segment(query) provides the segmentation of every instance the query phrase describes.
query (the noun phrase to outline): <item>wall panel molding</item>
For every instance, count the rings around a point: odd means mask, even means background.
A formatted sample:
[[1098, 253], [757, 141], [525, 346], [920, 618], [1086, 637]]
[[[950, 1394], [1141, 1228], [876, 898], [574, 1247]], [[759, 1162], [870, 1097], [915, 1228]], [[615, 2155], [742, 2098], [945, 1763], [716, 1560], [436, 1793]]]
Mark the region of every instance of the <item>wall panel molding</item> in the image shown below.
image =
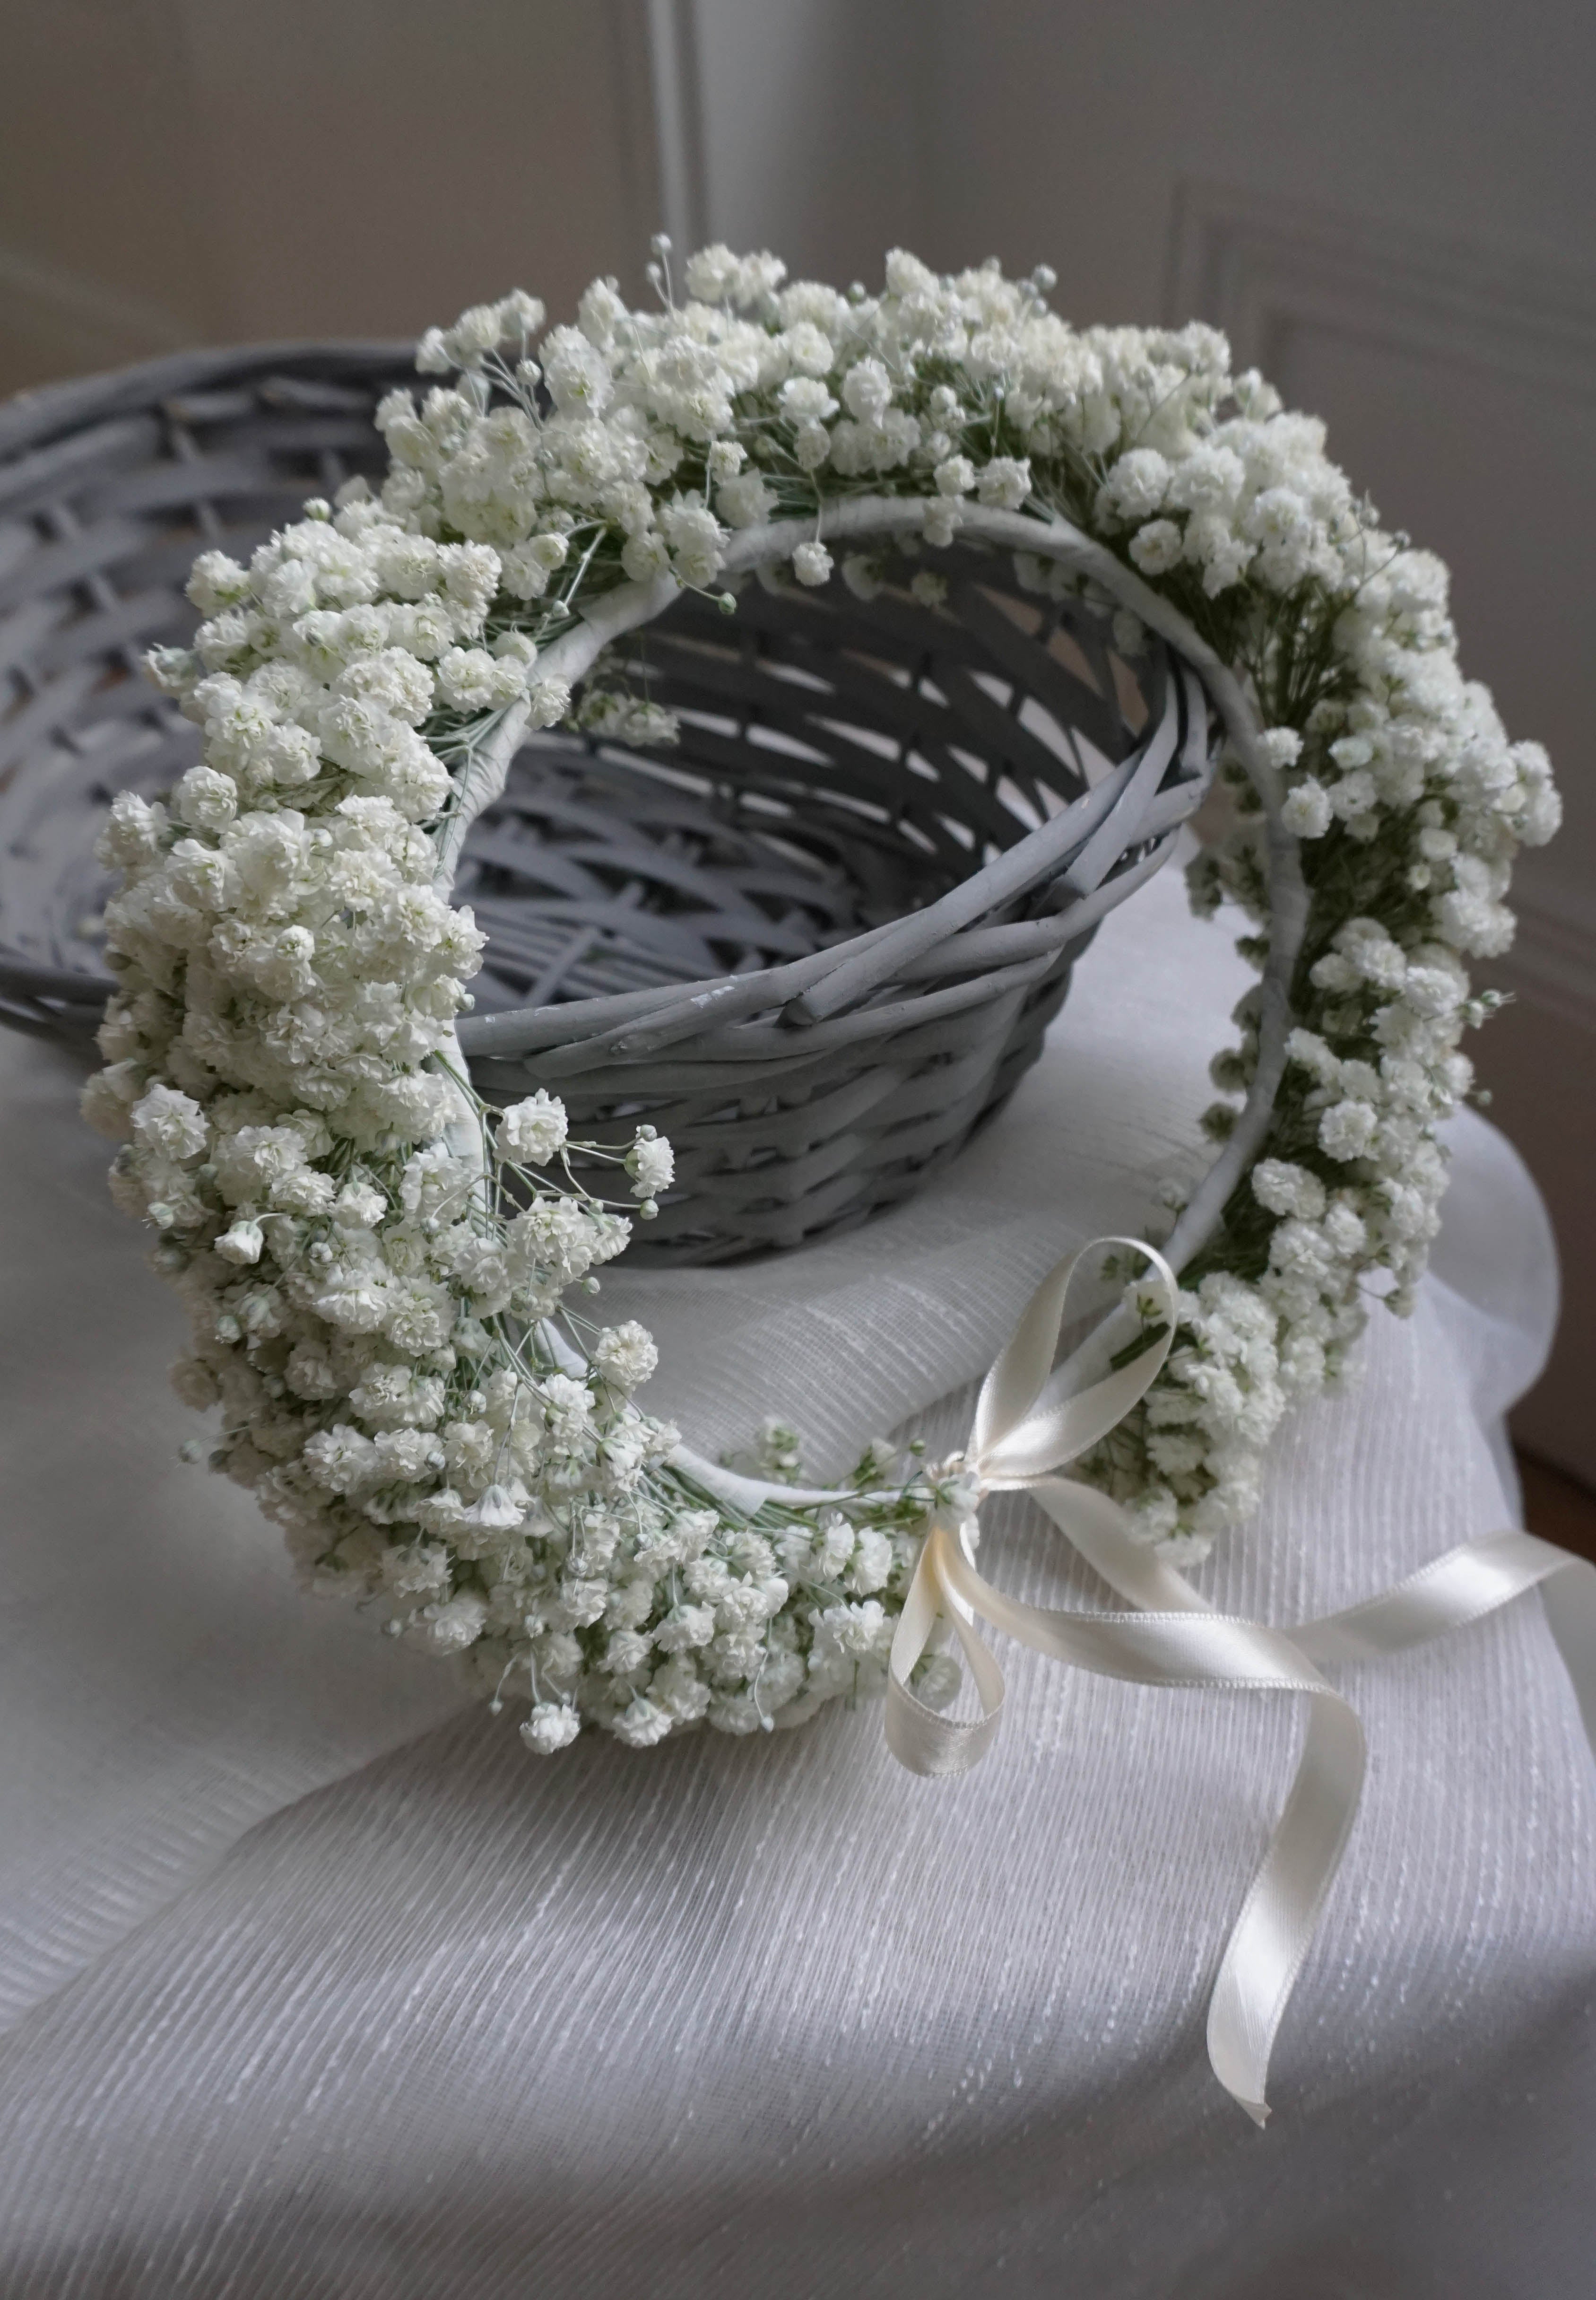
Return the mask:
[[1226, 187], [1188, 180], [1177, 189], [1166, 292], [1167, 312], [1172, 322], [1200, 316], [1226, 329], [1240, 364], [1265, 367], [1281, 328], [1310, 324], [1408, 352], [1509, 376], [1545, 392], [1596, 399], [1596, 278], [1406, 229], [1341, 214], [1307, 203], [1263, 196]]
[[[1172, 323], [1197, 316], [1226, 329], [1238, 366], [1280, 369], [1286, 335], [1304, 326], [1403, 354], [1504, 377], [1553, 401], [1596, 401], [1596, 279], [1406, 229], [1351, 217], [1309, 204], [1190, 180], [1177, 189], [1168, 270], [1165, 313]], [[1596, 1037], [1596, 892], [1584, 889], [1554, 851], [1546, 866], [1531, 865], [1515, 882], [1519, 929], [1514, 951], [1494, 971], [1526, 1001]]]

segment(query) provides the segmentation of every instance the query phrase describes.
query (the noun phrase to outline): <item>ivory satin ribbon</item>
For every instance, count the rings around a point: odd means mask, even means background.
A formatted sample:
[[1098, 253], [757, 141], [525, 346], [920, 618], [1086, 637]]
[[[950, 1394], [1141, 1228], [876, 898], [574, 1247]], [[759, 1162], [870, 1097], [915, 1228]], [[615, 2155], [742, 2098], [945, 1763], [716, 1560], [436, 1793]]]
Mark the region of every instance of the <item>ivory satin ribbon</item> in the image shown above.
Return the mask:
[[[1366, 1761], [1360, 1721], [1317, 1666], [1384, 1658], [1471, 1623], [1538, 1586], [1596, 1753], [1596, 1568], [1524, 1530], [1504, 1530], [1459, 1545], [1371, 1600], [1286, 1630], [1220, 1613], [1133, 1534], [1126, 1512], [1104, 1493], [1058, 1473], [1110, 1432], [1145, 1395], [1169, 1354], [1178, 1313], [1176, 1278], [1163, 1256], [1139, 1239], [1103, 1238], [1063, 1258], [1042, 1281], [980, 1390], [969, 1446], [930, 1474], [944, 1497], [934, 1510], [891, 1649], [885, 1727], [890, 1749], [910, 1771], [937, 1777], [966, 1772], [987, 1754], [998, 1732], [1004, 1696], [1003, 1675], [974, 1628], [977, 1616], [1034, 1650], [1094, 1674], [1158, 1687], [1307, 1696], [1309, 1720], [1292, 1789], [1228, 1939], [1210, 1997], [1206, 2039], [1218, 2079], [1259, 2126], [1268, 2119], [1267, 2076], [1273, 2043], [1356, 1816]], [[1134, 1610], [1081, 1613], [1020, 1604], [977, 1573], [972, 1557], [980, 1499], [1000, 1489], [1029, 1492], [1084, 1558]], [[1122, 1311], [1065, 1365], [1052, 1369], [1071, 1278], [1087, 1258], [1111, 1246], [1128, 1249], [1150, 1266], [1138, 1286], [1154, 1319], [1148, 1345], [1131, 1361], [1078, 1388], [1082, 1358], [1135, 1326]], [[945, 1623], [959, 1638], [983, 1712], [970, 1722], [944, 1718], [915, 1696], [910, 1673]], [[854, 1489], [797, 1489], [736, 1476], [680, 1446], [672, 1457], [706, 1487], [751, 1512], [768, 1501], [790, 1504], [857, 1500]]]
[[[1489, 1614], [1538, 1584], [1596, 1749], [1596, 1569], [1525, 1531], [1503, 1531], [1459, 1546], [1371, 1601], [1287, 1630], [1217, 1613], [1185, 1579], [1133, 1538], [1125, 1511], [1101, 1492], [1056, 1474], [1118, 1426], [1148, 1389], [1168, 1354], [1178, 1313], [1176, 1276], [1159, 1254], [1135, 1239], [1101, 1239], [1061, 1261], [1043, 1281], [981, 1388], [969, 1447], [935, 1473], [947, 1498], [935, 1510], [892, 1646], [885, 1723], [888, 1745], [905, 1767], [927, 1776], [962, 1773], [987, 1754], [999, 1728], [1004, 1696], [1002, 1672], [974, 1629], [977, 1616], [1037, 1652], [1098, 1675], [1168, 1688], [1308, 1696], [1308, 1728], [1287, 1802], [1232, 1930], [1210, 1998], [1206, 2041], [1215, 2075], [1259, 2125], [1267, 2120], [1267, 2071], [1274, 2039], [1332, 1883], [1358, 1806], [1366, 1758], [1359, 1718], [1315, 1666], [1394, 1654]], [[987, 1492], [1028, 1491], [1086, 1560], [1135, 1611], [1079, 1613], [1021, 1604], [977, 1573], [971, 1555], [979, 1501]], [[1139, 1356], [1072, 1394], [1069, 1366], [1052, 1371], [1069, 1282], [1085, 1257], [1110, 1246], [1127, 1246], [1149, 1262], [1152, 1274], [1139, 1282], [1163, 1329]], [[942, 1621], [952, 1627], [971, 1672], [983, 1715], [968, 1723], [944, 1718], [917, 1698], [909, 1679]]]

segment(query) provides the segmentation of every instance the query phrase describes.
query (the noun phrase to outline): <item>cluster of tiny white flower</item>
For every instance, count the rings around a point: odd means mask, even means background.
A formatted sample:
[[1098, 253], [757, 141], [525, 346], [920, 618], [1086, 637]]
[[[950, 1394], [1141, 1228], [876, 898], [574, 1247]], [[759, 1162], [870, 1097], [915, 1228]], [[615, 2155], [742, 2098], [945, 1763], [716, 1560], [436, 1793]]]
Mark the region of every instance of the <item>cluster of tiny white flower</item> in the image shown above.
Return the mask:
[[[452, 1034], [483, 938], [435, 887], [436, 829], [455, 789], [449, 768], [521, 696], [537, 725], [569, 711], [569, 689], [536, 675], [536, 642], [494, 615], [500, 560], [477, 540], [438, 541], [353, 490], [339, 511], [320, 504], [242, 567], [213, 552], [196, 562], [189, 593], [206, 617], [191, 651], [161, 654], [152, 668], [204, 734], [204, 755], [162, 804], [121, 794], [100, 843], [124, 883], [106, 912], [107, 953], [119, 976], [84, 1109], [120, 1149], [112, 1193], [161, 1233], [156, 1261], [187, 1298], [195, 1339], [173, 1377], [186, 1403], [224, 1409], [215, 1465], [254, 1491], [312, 1588], [374, 1604], [392, 1633], [469, 1662], [486, 1690], [529, 1698], [528, 1746], [562, 1746], [587, 1715], [640, 1746], [696, 1718], [735, 1732], [885, 1679], [884, 1592], [899, 1593], [912, 1565], [914, 1504], [892, 1496], [842, 1512], [731, 1509], [669, 1465], [677, 1434], [632, 1403], [656, 1359], [642, 1327], [591, 1328], [564, 1300], [627, 1244], [629, 1220], [570, 1179], [563, 1106], [541, 1091], [492, 1119], [469, 1091]], [[671, 1146], [646, 1126], [611, 1156], [644, 1219], [674, 1177]]]
[[[1447, 1162], [1435, 1129], [1471, 1089], [1472, 1068], [1459, 1040], [1500, 1003], [1492, 993], [1472, 996], [1466, 960], [1503, 953], [1515, 926], [1505, 899], [1516, 849], [1552, 837], [1561, 811], [1543, 748], [1509, 740], [1486, 689], [1461, 677], [1441, 562], [1379, 530], [1324, 454], [1322, 425], [1280, 411], [1275, 395], [1251, 377], [1229, 382], [1217, 353], [1206, 402], [1234, 406], [1179, 456], [1141, 444], [1113, 462], [1093, 503], [1101, 532], [1161, 581], [1218, 650], [1246, 670], [1310, 897], [1307, 935], [1289, 991], [1295, 1027], [1266, 1140], [1208, 1246], [1185, 1271], [1179, 1343], [1143, 1406], [1092, 1465], [1131, 1504], [1142, 1529], [1178, 1557], [1201, 1555], [1216, 1532], [1256, 1508], [1262, 1451], [1291, 1402], [1345, 1380], [1372, 1281], [1398, 1315], [1409, 1312], [1440, 1219]], [[1238, 765], [1227, 767], [1236, 821], [1190, 871], [1200, 912], [1234, 899], [1262, 929], [1240, 946], [1261, 969], [1268, 962], [1270, 920], [1264, 828], [1258, 799]], [[1245, 1093], [1256, 1073], [1260, 1001], [1255, 991], [1236, 1008], [1241, 1043], [1214, 1059], [1213, 1081], [1226, 1095]], [[1223, 1141], [1236, 1116], [1229, 1100], [1206, 1112], [1207, 1130]]]
[[[1508, 743], [1484, 691], [1460, 679], [1438, 562], [1376, 531], [1308, 419], [1290, 414], [1211, 329], [1075, 331], [1046, 309], [1047, 274], [1015, 284], [991, 265], [946, 279], [898, 252], [880, 298], [785, 280], [779, 262], [712, 248], [686, 265], [686, 300], [637, 313], [601, 281], [561, 329], [519, 293], [426, 338], [418, 365], [455, 380], [379, 406], [393, 465], [378, 496], [356, 480], [241, 565], [208, 552], [190, 586], [204, 618], [191, 650], [162, 650], [152, 668], [204, 733], [204, 756], [161, 805], [119, 797], [103, 846], [125, 879], [106, 925], [119, 980], [86, 1106], [121, 1148], [113, 1188], [162, 1233], [156, 1257], [189, 1297], [196, 1340], [176, 1378], [186, 1399], [225, 1408], [218, 1464], [257, 1492], [312, 1583], [377, 1603], [394, 1632], [470, 1658], [485, 1686], [531, 1699], [528, 1746], [558, 1748], [588, 1715], [638, 1746], [702, 1718], [734, 1732], [801, 1716], [835, 1693], [879, 1688], [928, 1489], [867, 1454], [846, 1505], [735, 1510], [670, 1460], [677, 1438], [632, 1404], [655, 1358], [642, 1328], [593, 1329], [571, 1307], [630, 1224], [571, 1178], [561, 1105], [541, 1092], [495, 1118], [470, 1093], [453, 1035], [482, 938], [439, 888], [437, 846], [473, 754], [511, 709], [637, 742], [669, 739], [666, 715], [592, 677], [579, 700], [538, 659], [604, 593], [628, 583], [715, 584], [735, 531], [790, 521], [777, 546], [801, 585], [832, 578], [820, 514], [851, 495], [919, 497], [924, 545], [946, 548], [978, 507], [1069, 519], [1164, 593], [1251, 688], [1313, 896], [1289, 1072], [1262, 1152], [1185, 1281], [1176, 1346], [1143, 1406], [1086, 1465], [1129, 1504], [1145, 1538], [1189, 1556], [1254, 1501], [1259, 1459], [1286, 1404], [1342, 1371], [1369, 1272], [1389, 1271], [1400, 1310], [1422, 1269], [1445, 1174], [1434, 1129], [1469, 1083], [1458, 1038], [1491, 1002], [1470, 997], [1463, 957], [1502, 949], [1514, 845], [1550, 836], [1558, 813], [1543, 753]], [[1268, 929], [1259, 805], [1236, 770], [1234, 829], [1194, 868], [1199, 904], [1235, 898]], [[616, 1162], [645, 1218], [673, 1176], [669, 1146], [644, 1129]], [[1256, 1066], [1257, 995], [1215, 1082], [1244, 1090]], [[894, 578], [887, 551], [846, 554], [842, 579], [864, 597]], [[773, 1421], [757, 1457], [767, 1476], [794, 1479], [796, 1440]], [[1043, 591], [1077, 580], [1022, 553], [1020, 581]], [[943, 1655], [922, 1665], [927, 1698], [950, 1695], [957, 1673]], [[946, 587], [922, 564], [908, 588], [935, 607]]]

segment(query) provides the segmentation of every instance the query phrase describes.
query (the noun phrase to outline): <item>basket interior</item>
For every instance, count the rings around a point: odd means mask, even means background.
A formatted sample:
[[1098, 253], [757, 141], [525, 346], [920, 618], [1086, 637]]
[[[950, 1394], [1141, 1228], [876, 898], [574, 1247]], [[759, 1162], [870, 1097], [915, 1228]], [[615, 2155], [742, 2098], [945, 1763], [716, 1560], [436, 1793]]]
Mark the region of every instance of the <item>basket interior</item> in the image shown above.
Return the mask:
[[[1000, 560], [963, 556], [945, 610], [930, 611], [894, 588], [869, 602], [747, 585], [734, 619], [690, 596], [628, 644], [608, 670], [678, 717], [679, 744], [652, 754], [574, 737], [540, 736], [520, 753], [503, 797], [472, 830], [456, 888], [490, 936], [477, 1011], [523, 1008], [756, 971], [839, 942], [934, 901], [1099, 781], [1133, 743], [1153, 702], [1094, 618], [1015, 593]], [[1147, 662], [1138, 668], [1149, 686], [1162, 673]]]
[[[522, 747], [501, 799], [472, 829], [456, 885], [490, 935], [470, 1040], [473, 1073], [493, 1100], [549, 1079], [600, 1139], [628, 1114], [661, 1122], [677, 1147], [677, 1187], [647, 1234], [646, 1258], [692, 1262], [740, 1258], [867, 1219], [953, 1156], [1033, 1060], [1090, 925], [1007, 974], [975, 934], [946, 970], [865, 985], [859, 1010], [800, 1030], [779, 988], [745, 979], [738, 1005], [761, 1049], [612, 1054], [610, 1007], [595, 1008], [593, 1046], [572, 1002], [657, 996], [799, 962], [935, 903], [1103, 781], [1149, 736], [1190, 716], [1185, 677], [1160, 643], [1123, 654], [1110, 610], [1022, 592], [1007, 553], [888, 547], [877, 554], [880, 587], [862, 600], [842, 579], [806, 591], [786, 576], [744, 582], [734, 616], [696, 594], [616, 646], [599, 676], [676, 713], [678, 743], [644, 752], [590, 734], [542, 733]], [[315, 495], [386, 462], [370, 411], [409, 366], [390, 346], [325, 346], [192, 354], [0, 408], [0, 1020], [87, 1044], [108, 986], [101, 935], [109, 881], [92, 854], [101, 817], [121, 788], [160, 793], [198, 757], [200, 736], [141, 676], [147, 646], [184, 642], [197, 620], [182, 590], [195, 553], [218, 546], [242, 559]], [[1065, 875], [1038, 869], [979, 911], [984, 928], [1035, 919], [1072, 902]], [[1164, 851], [1169, 810], [1153, 804], [1126, 822], [1105, 886]]]
[[[1004, 557], [960, 552], [935, 555], [950, 586], [945, 607], [924, 607], [907, 590], [916, 566], [893, 551], [883, 591], [865, 604], [834, 581], [823, 594], [746, 583], [733, 618], [693, 595], [621, 646], [605, 671], [678, 715], [679, 744], [647, 754], [588, 737], [538, 735], [518, 755], [504, 796], [473, 829], [456, 887], [490, 936], [476, 1008], [482, 1014], [752, 971], [832, 945], [935, 900], [1091, 787], [1124, 754], [1155, 704], [1160, 659], [1119, 657], [1102, 617], [1019, 593]], [[256, 492], [234, 497], [235, 520], [162, 519], [117, 590], [99, 571], [29, 602], [50, 643], [13, 662], [0, 729], [0, 942], [8, 959], [103, 982], [101, 919], [112, 885], [92, 853], [100, 819], [118, 788], [162, 791], [199, 755], [199, 734], [143, 680], [137, 660], [151, 641], [181, 642], [196, 620], [179, 588], [194, 550], [213, 544], [244, 554], [297, 506], [298, 494]], [[301, 489], [330, 479], [324, 445], [308, 454]], [[9, 529], [13, 567], [50, 546]], [[340, 469], [358, 464], [359, 430], [344, 441]]]

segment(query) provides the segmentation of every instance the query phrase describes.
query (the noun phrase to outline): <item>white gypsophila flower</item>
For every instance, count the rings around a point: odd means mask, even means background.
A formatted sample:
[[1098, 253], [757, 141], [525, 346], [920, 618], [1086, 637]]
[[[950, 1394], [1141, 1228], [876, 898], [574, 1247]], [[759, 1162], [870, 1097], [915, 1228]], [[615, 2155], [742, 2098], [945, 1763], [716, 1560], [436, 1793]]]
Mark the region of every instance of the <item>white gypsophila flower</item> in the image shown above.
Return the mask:
[[571, 706], [571, 691], [568, 682], [556, 677], [547, 677], [532, 682], [528, 688], [528, 725], [535, 729], [556, 726], [568, 716]]
[[1313, 776], [1306, 776], [1285, 796], [1281, 816], [1286, 829], [1299, 838], [1319, 838], [1329, 829], [1334, 814], [1329, 794]]
[[758, 526], [768, 521], [777, 507], [778, 498], [757, 469], [729, 479], [717, 489], [716, 508], [731, 528], [739, 529]]
[[821, 587], [829, 580], [834, 563], [831, 554], [822, 543], [812, 540], [799, 545], [794, 551], [792, 561], [794, 571], [799, 582], [810, 587]]
[[177, 1160], [196, 1156], [206, 1147], [208, 1130], [201, 1108], [188, 1095], [158, 1082], [133, 1104], [130, 1115], [135, 1139]]
[[865, 356], [850, 368], [842, 384], [842, 398], [851, 415], [864, 424], [879, 423], [890, 406], [894, 396], [892, 379], [884, 363], [877, 357]]
[[535, 1704], [528, 1717], [520, 1727], [520, 1737], [528, 1747], [540, 1754], [551, 1754], [569, 1746], [580, 1731], [580, 1717], [573, 1704], [544, 1701]]
[[455, 709], [469, 712], [494, 710], [517, 699], [526, 685], [525, 666], [511, 655], [496, 655], [481, 647], [464, 649], [457, 647], [446, 650], [437, 662], [436, 677], [443, 696]]
[[782, 412], [792, 422], [800, 427], [826, 421], [837, 412], [838, 404], [824, 382], [807, 374], [790, 379], [781, 388], [777, 399]]
[[626, 1170], [633, 1178], [633, 1195], [639, 1198], [650, 1198], [669, 1186], [674, 1178], [674, 1154], [669, 1141], [656, 1135], [652, 1128], [643, 1128], [626, 1159]]
[[481, 1597], [469, 1591], [442, 1604], [425, 1605], [412, 1617], [408, 1634], [440, 1657], [463, 1653], [481, 1637], [486, 1620], [486, 1607]]
[[1326, 1198], [1323, 1183], [1314, 1175], [1300, 1166], [1278, 1160], [1262, 1160], [1252, 1169], [1251, 1190], [1259, 1203], [1276, 1213], [1317, 1220], [1324, 1210]]
[[1154, 448], [1136, 448], [1121, 457], [1115, 464], [1095, 499], [1099, 516], [1135, 525], [1148, 520], [1161, 507], [1168, 493], [1171, 474], [1169, 462]]
[[1318, 1145], [1331, 1158], [1344, 1161], [1363, 1156], [1373, 1145], [1378, 1125], [1378, 1112], [1374, 1104], [1349, 1097], [1334, 1104], [1325, 1112], [1318, 1124]]
[[677, 1721], [669, 1710], [655, 1704], [639, 1693], [624, 1712], [613, 1720], [611, 1730], [628, 1746], [642, 1748], [652, 1746], [672, 1730]]
[[1129, 555], [1135, 564], [1144, 575], [1156, 576], [1167, 573], [1179, 564], [1184, 553], [1185, 542], [1181, 529], [1174, 521], [1160, 518], [1150, 521], [1132, 538], [1129, 546]]
[[661, 526], [670, 553], [670, 563], [684, 582], [702, 588], [712, 581], [721, 564], [726, 534], [713, 514], [699, 501], [689, 499], [666, 505], [661, 512]]
[[658, 1364], [658, 1350], [648, 1332], [639, 1322], [629, 1321], [617, 1328], [603, 1329], [592, 1347], [593, 1362], [606, 1380], [624, 1390], [630, 1391], [646, 1383]]
[[238, 1265], [251, 1265], [260, 1261], [264, 1241], [262, 1223], [251, 1218], [239, 1218], [216, 1240], [215, 1250], [223, 1259]]
[[534, 1095], [507, 1107], [501, 1115], [495, 1134], [501, 1155], [535, 1165], [543, 1165], [556, 1154], [567, 1140], [568, 1122], [564, 1104], [540, 1088]]
[[977, 477], [977, 491], [982, 504], [1002, 510], [1018, 511], [1024, 504], [1031, 490], [1030, 460], [1001, 456], [993, 458], [982, 467]]
[[[621, 1210], [541, 1171], [566, 1146], [561, 1105], [534, 1093], [466, 1154], [453, 1035], [483, 938], [434, 888], [437, 833], [478, 744], [503, 709], [622, 743], [669, 740], [669, 715], [593, 679], [578, 699], [548, 653], [616, 583], [717, 581], [731, 531], [801, 521], [860, 493], [913, 498], [929, 549], [972, 542], [989, 512], [1068, 520], [1120, 557], [1277, 703], [1251, 755], [1284, 791], [1283, 828], [1315, 844], [1306, 974], [1268, 1135], [1181, 1304], [1175, 1347], [1143, 1405], [1083, 1467], [1123, 1499], [1140, 1535], [1185, 1559], [1257, 1504], [1259, 1454], [1291, 1400], [1345, 1379], [1374, 1271], [1406, 1309], [1437, 1227], [1446, 1166], [1434, 1130], [1470, 1083], [1459, 1035], [1492, 1005], [1470, 996], [1465, 960], [1506, 947], [1512, 852], [1552, 835], [1559, 806], [1543, 751], [1508, 742], [1487, 695], [1460, 677], [1440, 562], [1380, 532], [1325, 453], [1322, 426], [1288, 412], [1210, 329], [1075, 330], [992, 264], [947, 277], [894, 250], [879, 296], [792, 283], [770, 258], [713, 248], [690, 262], [686, 301], [635, 313], [601, 281], [566, 329], [519, 291], [427, 336], [419, 363], [433, 387], [388, 395], [377, 412], [392, 464], [379, 488], [357, 479], [240, 562], [206, 552], [190, 582], [201, 629], [150, 666], [204, 744], [166, 804], [119, 796], [96, 849], [124, 881], [105, 918], [117, 979], [84, 1110], [118, 1148], [115, 1201], [154, 1226], [195, 1325], [180, 1392], [222, 1420], [215, 1458], [282, 1526], [306, 1586], [370, 1604], [394, 1631], [535, 1704], [528, 1746], [563, 1746], [585, 1716], [642, 1746], [693, 1724], [753, 1733], [788, 1705], [878, 1690], [914, 1552], [915, 1504], [878, 1498], [785, 1512], [767, 1532], [729, 1520], [672, 1466], [676, 1435], [630, 1402], [654, 1362], [643, 1329], [571, 1320], [563, 1299], [627, 1244]], [[1239, 763], [1234, 823], [1193, 867], [1194, 899], [1236, 902], [1267, 926], [1265, 846]], [[842, 567], [849, 595], [947, 607], [945, 576], [865, 537]], [[1252, 993], [1215, 1071], [1222, 1094], [1245, 1093], [1259, 1064], [1262, 1009]], [[622, 1162], [642, 1215], [675, 1178], [669, 1146], [644, 1130]], [[787, 1486], [802, 1477], [797, 1436], [773, 1414], [751, 1467]], [[1015, 554], [1021, 589], [1057, 603], [1079, 587], [1042, 553]], [[1145, 626], [1102, 589], [1085, 595], [1122, 654], [1145, 646]], [[799, 582], [827, 581], [832, 555], [818, 540], [788, 551]], [[947, 1697], [942, 1656], [922, 1670], [922, 1698]]]
[[1259, 736], [1259, 746], [1271, 765], [1279, 770], [1293, 766], [1301, 755], [1303, 746], [1301, 734], [1294, 729], [1287, 727], [1277, 727], [1266, 729]]
[[461, 1512], [461, 1521], [491, 1532], [513, 1529], [523, 1522], [527, 1513], [524, 1504], [518, 1502], [511, 1489], [495, 1483], [487, 1487], [478, 1499]]

